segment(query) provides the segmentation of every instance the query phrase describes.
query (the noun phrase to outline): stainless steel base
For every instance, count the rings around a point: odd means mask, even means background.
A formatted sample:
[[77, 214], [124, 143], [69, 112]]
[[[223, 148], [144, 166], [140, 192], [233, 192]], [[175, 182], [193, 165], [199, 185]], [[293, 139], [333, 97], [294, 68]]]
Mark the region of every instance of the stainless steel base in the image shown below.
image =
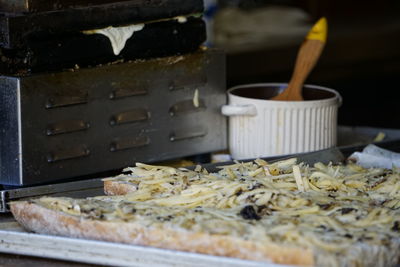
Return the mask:
[[225, 89], [225, 57], [221, 51], [209, 50], [186, 55], [142, 61], [137, 61], [55, 73], [45, 73], [22, 77], [0, 76], [0, 184], [15, 185], [29, 185], [41, 183], [50, 183], [64, 179], [118, 169], [132, 165], [136, 162], [152, 162], [211, 152], [226, 149], [227, 145], [226, 134], [226, 120], [220, 113], [220, 107], [226, 103]]

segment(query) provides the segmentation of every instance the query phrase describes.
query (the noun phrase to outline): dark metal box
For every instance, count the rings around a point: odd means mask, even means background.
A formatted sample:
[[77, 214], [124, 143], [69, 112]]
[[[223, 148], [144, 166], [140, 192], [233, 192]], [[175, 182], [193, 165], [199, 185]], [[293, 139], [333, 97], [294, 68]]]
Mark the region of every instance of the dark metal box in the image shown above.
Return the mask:
[[226, 148], [226, 121], [219, 111], [221, 106], [226, 102], [225, 89], [225, 58], [222, 52], [210, 50], [187, 55], [130, 62], [64, 72], [36, 74], [24, 77], [0, 77], [0, 183], [11, 185], [27, 185], [48, 182], [122, 168], [138, 161], [151, 162], [216, 151]]
[[[59, 9], [82, 8], [89, 7], [93, 5], [100, 5], [111, 4], [130, 1], [131, 0], [0, 0], [0, 12], [13, 13], [39, 12], [61, 10]], [[160, 2], [159, 0], [151, 0], [147, 2], [155, 3]], [[138, 2], [137, 0], [134, 2]]]
[[[60, 35], [62, 36], [73, 33], [112, 26], [114, 27], [142, 23], [148, 23], [173, 19], [175, 17], [203, 13], [203, 0], [132, 0], [109, 4], [99, 5], [89, 5], [85, 8], [67, 8], [62, 10], [49, 12], [36, 12], [24, 14], [0, 14], [0, 46], [4, 48], [11, 49], [23, 48], [34, 39], [43, 39], [41, 40], [55, 39]], [[48, 0], [37, 1], [32, 1], [44, 5]], [[26, 0], [11, 0], [17, 2], [28, 1]], [[57, 0], [59, 2], [68, 3], [68, 1], [62, 0]], [[89, 2], [87, 1], [75, 1], [76, 2]], [[0, 4], [6, 1], [0, 0]], [[101, 2], [100, 0], [90, 2]]]
[[134, 33], [132, 37], [128, 39], [123, 49], [119, 55], [114, 55], [110, 40], [106, 37], [100, 34], [95, 34], [87, 35], [80, 32], [69, 32], [62, 34], [49, 35], [44, 38], [32, 38], [27, 42], [23, 48], [13, 49], [0, 48], [0, 73], [10, 75], [30, 73], [56, 71], [69, 68], [93, 66], [116, 61], [162, 57], [189, 53], [197, 50], [202, 43], [206, 40], [206, 31], [204, 21], [200, 18], [189, 17], [185, 23], [179, 23], [176, 19], [145, 24], [147, 25], [142, 30]]

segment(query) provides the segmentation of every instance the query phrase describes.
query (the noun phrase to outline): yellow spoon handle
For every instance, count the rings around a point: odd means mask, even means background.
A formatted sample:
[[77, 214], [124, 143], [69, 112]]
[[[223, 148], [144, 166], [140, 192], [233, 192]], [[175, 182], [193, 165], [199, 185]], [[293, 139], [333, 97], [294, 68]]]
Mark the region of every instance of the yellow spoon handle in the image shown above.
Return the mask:
[[327, 21], [325, 17], [322, 17], [313, 27], [310, 31], [306, 37], [307, 40], [318, 40], [326, 44], [328, 27], [327, 25]]
[[325, 45], [327, 37], [327, 21], [325, 18], [321, 18], [312, 28], [306, 37], [299, 50], [296, 61], [293, 74], [287, 88], [283, 92], [276, 96], [270, 99], [272, 100], [289, 101], [303, 101], [302, 92], [302, 88], [305, 81], [317, 62]]

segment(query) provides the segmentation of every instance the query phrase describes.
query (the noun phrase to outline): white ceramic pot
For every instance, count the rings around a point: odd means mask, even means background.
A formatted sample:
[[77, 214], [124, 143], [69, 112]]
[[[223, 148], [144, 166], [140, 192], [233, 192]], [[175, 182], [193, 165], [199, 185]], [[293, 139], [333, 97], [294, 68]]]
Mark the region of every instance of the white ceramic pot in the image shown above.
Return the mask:
[[229, 148], [233, 159], [246, 159], [299, 153], [325, 149], [336, 145], [337, 137], [337, 118], [338, 108], [341, 104], [343, 98], [334, 90], [319, 86], [305, 85], [303, 91], [304, 101], [278, 101], [268, 100], [286, 88], [287, 84], [273, 83], [265, 83], [261, 84], [252, 84], [233, 87], [228, 92], [229, 105], [222, 106], [222, 112], [225, 116], [229, 116]]

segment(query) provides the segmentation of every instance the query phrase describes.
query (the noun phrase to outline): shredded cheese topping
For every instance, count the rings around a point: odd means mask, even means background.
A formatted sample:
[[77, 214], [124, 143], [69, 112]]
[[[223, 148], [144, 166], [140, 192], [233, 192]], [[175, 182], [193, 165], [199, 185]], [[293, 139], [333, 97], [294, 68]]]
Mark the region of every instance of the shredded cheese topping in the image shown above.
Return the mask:
[[[150, 225], [164, 224], [170, 227], [193, 231], [200, 231], [212, 234], [230, 235], [258, 242], [273, 242], [290, 246], [297, 246], [314, 249], [317, 261], [326, 262], [329, 256], [335, 264], [349, 257], [349, 250], [366, 243], [377, 248], [400, 247], [400, 175], [397, 170], [379, 169], [365, 169], [355, 164], [339, 165], [317, 163], [312, 167], [291, 159], [270, 164], [260, 159], [252, 162], [244, 163], [238, 162], [232, 165], [220, 167], [219, 173], [210, 173], [199, 165], [193, 170], [140, 164], [124, 170], [124, 174], [107, 180], [129, 184], [137, 190], [124, 196], [108, 196], [80, 200], [53, 198], [42, 198], [36, 202], [72, 215], [104, 220], [140, 221]], [[355, 254], [353, 262], [361, 262], [365, 259]], [[380, 257], [385, 257], [385, 253], [379, 253]]]

